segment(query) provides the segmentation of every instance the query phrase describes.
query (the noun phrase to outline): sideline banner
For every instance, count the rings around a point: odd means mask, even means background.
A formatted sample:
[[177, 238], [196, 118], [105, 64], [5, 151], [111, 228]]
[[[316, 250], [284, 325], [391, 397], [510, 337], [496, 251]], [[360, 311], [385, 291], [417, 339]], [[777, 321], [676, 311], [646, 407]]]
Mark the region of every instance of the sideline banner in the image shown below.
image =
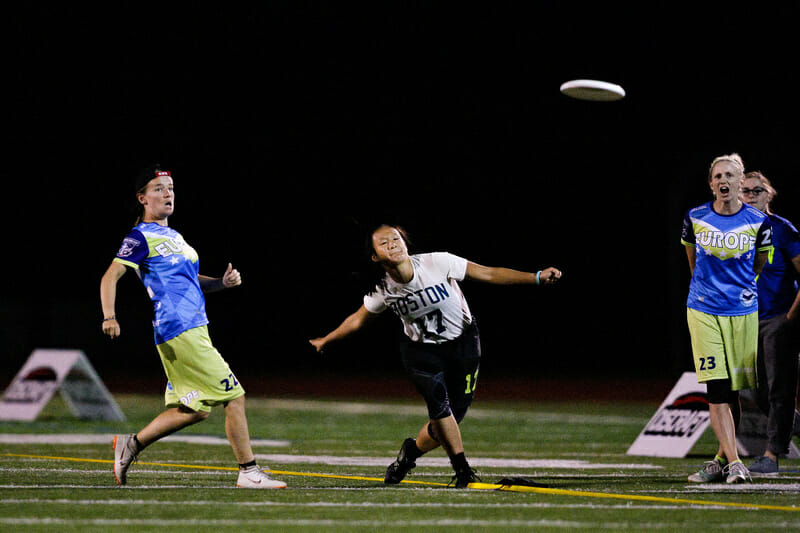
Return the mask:
[[[709, 410], [705, 384], [698, 383], [695, 372], [685, 372], [681, 377], [635, 441], [627, 451], [627, 455], [662, 457], [685, 457], [710, 425]], [[766, 418], [749, 398], [748, 393], [744, 392], [740, 395], [742, 399], [742, 414], [737, 434], [737, 446], [741, 456], [755, 456], [762, 455], [766, 448]], [[792, 441], [788, 455], [789, 459], [800, 457], [797, 447]]]
[[58, 390], [73, 415], [79, 418], [125, 421], [125, 417], [84, 353], [79, 350], [35, 349], [0, 399], [0, 420], [34, 421]]
[[685, 372], [678, 381], [654, 415], [628, 450], [627, 455], [662, 457], [685, 457], [710, 424], [708, 402], [706, 398], [706, 386], [697, 382], [695, 372]]

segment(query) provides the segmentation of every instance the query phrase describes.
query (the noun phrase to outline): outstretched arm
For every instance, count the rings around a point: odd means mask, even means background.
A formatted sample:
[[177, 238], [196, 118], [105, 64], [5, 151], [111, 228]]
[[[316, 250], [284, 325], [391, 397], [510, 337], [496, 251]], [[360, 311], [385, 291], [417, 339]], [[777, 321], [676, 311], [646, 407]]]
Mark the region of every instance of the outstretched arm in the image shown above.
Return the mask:
[[229, 263], [225, 272], [221, 278], [216, 278], [200, 275], [198, 277], [201, 289], [205, 293], [215, 292], [220, 290], [237, 286], [242, 284], [241, 275], [238, 270], [233, 268], [231, 263]]
[[549, 267], [536, 273], [519, 271], [502, 267], [487, 267], [468, 261], [465, 279], [481, 281], [496, 284], [552, 284], [557, 282], [562, 275], [561, 271], [553, 267]]
[[113, 339], [119, 336], [121, 332], [120, 327], [115, 315], [115, 305], [118, 281], [127, 272], [127, 267], [117, 262], [112, 262], [101, 280], [100, 289], [100, 295], [103, 314], [102, 332]]
[[358, 310], [349, 316], [335, 329], [323, 337], [309, 340], [310, 344], [319, 352], [323, 352], [324, 348], [328, 343], [340, 340], [358, 331], [377, 315], [370, 312], [362, 305]]

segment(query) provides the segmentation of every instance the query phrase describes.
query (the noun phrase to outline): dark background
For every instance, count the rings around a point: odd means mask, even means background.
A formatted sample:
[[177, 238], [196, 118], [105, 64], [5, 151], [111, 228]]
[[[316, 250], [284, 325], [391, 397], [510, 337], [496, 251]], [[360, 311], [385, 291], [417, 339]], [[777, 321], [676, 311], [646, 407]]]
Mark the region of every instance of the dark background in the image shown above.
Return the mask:
[[[220, 276], [229, 260], [243, 273], [243, 288], [207, 297], [212, 339], [240, 376], [306, 376], [312, 380], [345, 373], [395, 375], [400, 367], [394, 346], [402, 331], [398, 319], [386, 315], [375, 327], [317, 357], [306, 340], [326, 333], [360, 305], [365, 283], [373, 272], [363, 253], [364, 232], [378, 221], [400, 222], [409, 230], [418, 251], [446, 250], [479, 263], [534, 271], [554, 264], [565, 272], [561, 285], [545, 288], [461, 284], [483, 331], [484, 375], [525, 377], [588, 376], [672, 377], [692, 368], [685, 322], [688, 268], [679, 237], [684, 211], [710, 199], [706, 182], [708, 163], [718, 155], [738, 151], [749, 170], [762, 169], [780, 191], [775, 211], [797, 222], [797, 47], [795, 7], [741, 9], [658, 2], [639, 7], [553, 2], [385, 2], [350, 4], [285, 1], [252, 6], [146, 8], [135, 2], [90, 9], [66, 5], [7, 9], [3, 18], [3, 176], [6, 214], [0, 324], [4, 383], [10, 380], [35, 347], [84, 349], [103, 378], [153, 376], [156, 390], [164, 384], [150, 325], [150, 304], [138, 278], [129, 274], [120, 283], [117, 310], [124, 336], [113, 342], [100, 335], [99, 281], [132, 223], [133, 176], [142, 167], [157, 161], [173, 172], [178, 203], [170, 222], [200, 254], [202, 273]], [[560, 83], [580, 77], [620, 83], [629, 94], [621, 102], [593, 104], [559, 94]]]

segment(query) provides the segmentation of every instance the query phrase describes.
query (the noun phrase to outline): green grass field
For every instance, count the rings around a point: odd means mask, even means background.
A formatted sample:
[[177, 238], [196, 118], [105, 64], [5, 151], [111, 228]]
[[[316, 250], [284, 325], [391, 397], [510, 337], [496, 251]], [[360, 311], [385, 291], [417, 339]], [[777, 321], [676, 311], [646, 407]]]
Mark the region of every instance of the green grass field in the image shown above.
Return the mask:
[[417, 482], [385, 487], [381, 477], [403, 439], [414, 434], [426, 416], [421, 401], [362, 401], [248, 398], [248, 416], [259, 462], [289, 484], [286, 490], [261, 491], [235, 488], [234, 458], [224, 439], [223, 413], [216, 409], [209, 420], [147, 448], [130, 472], [127, 487], [116, 487], [111, 470], [110, 434], [136, 431], [162, 409], [160, 396], [117, 395], [116, 399], [129, 419], [123, 423], [82, 421], [72, 418], [61, 402], [55, 399], [36, 423], [0, 423], [0, 531], [287, 531], [513, 531], [640, 530], [679, 531], [730, 529], [755, 531], [800, 529], [800, 460], [783, 460], [779, 476], [755, 478], [747, 485], [690, 485], [686, 480], [717, 448], [709, 429], [685, 460], [627, 456], [625, 452], [658, 406], [654, 403], [515, 403], [478, 401], [462, 425], [468, 456], [486, 484], [510, 476], [526, 476], [549, 486], [529, 492], [445, 488], [452, 472], [441, 450], [422, 458], [407, 480]]

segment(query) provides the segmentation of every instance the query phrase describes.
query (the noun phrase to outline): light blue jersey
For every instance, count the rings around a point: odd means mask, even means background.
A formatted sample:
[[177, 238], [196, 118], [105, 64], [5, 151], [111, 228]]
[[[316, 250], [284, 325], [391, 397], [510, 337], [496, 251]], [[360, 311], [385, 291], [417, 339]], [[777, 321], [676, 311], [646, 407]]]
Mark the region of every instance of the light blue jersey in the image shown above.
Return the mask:
[[154, 304], [154, 316], [153, 325], [156, 344], [160, 344], [177, 336], [187, 330], [208, 324], [205, 306], [205, 300], [199, 282], [199, 264], [198, 255], [194, 249], [186, 243], [181, 235], [171, 228], [154, 223], [141, 223], [133, 228], [124, 239], [114, 261], [136, 270]]
[[722, 215], [715, 212], [711, 202], [689, 210], [684, 220], [681, 242], [687, 246], [693, 246], [696, 251], [696, 262], [687, 300], [687, 307], [712, 315], [723, 316], [741, 316], [756, 312], [758, 308], [756, 277], [753, 269], [756, 253], [772, 250], [772, 228], [768, 217], [759, 210], [745, 204], [736, 214]]

